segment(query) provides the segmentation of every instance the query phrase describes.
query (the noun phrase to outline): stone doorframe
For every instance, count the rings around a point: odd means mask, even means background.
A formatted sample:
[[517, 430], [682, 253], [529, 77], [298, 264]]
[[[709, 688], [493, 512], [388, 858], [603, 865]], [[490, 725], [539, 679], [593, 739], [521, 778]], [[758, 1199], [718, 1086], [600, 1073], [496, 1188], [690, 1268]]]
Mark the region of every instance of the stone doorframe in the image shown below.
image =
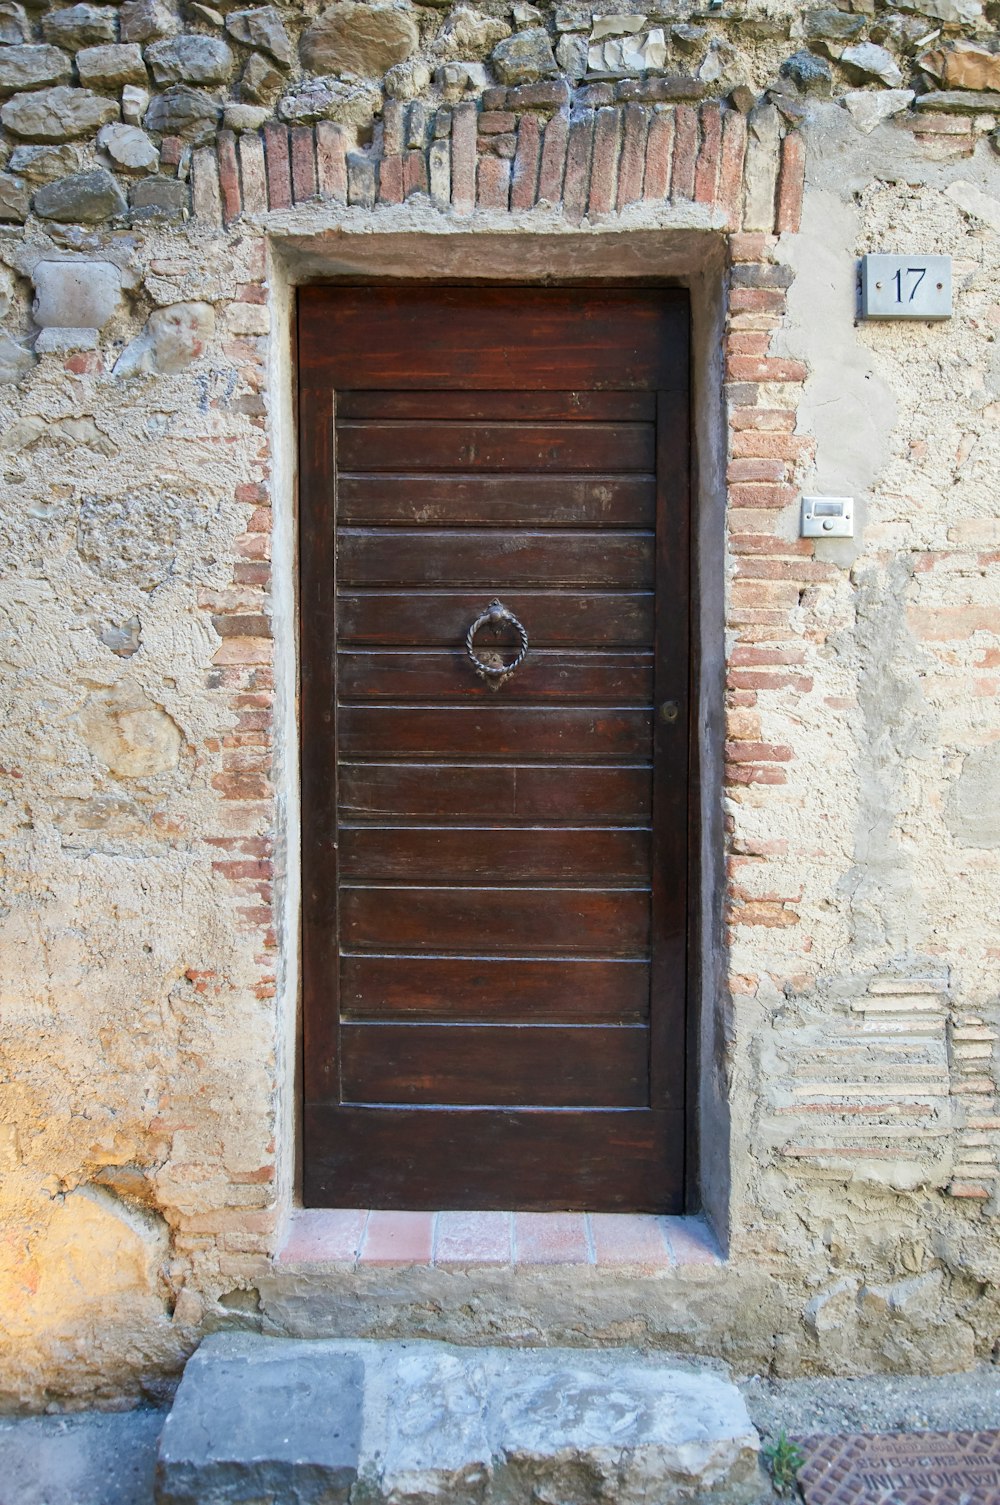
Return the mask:
[[[809, 451], [809, 441], [794, 434], [796, 397], [807, 372], [796, 363], [771, 354], [773, 333], [780, 330], [791, 272], [779, 262], [779, 233], [798, 229], [804, 165], [799, 136], [778, 138], [756, 157], [757, 183], [743, 182], [752, 159], [739, 126], [739, 176], [726, 188], [719, 149], [710, 170], [704, 160], [712, 130], [702, 122], [693, 176], [712, 186], [711, 198], [639, 200], [621, 211], [568, 216], [559, 202], [512, 213], [509, 177], [504, 201], [435, 205], [423, 190], [400, 202], [344, 202], [351, 194], [319, 195], [324, 129], [285, 133], [276, 160], [303, 163], [307, 136], [313, 167], [301, 203], [263, 210], [258, 220], [243, 201], [246, 173], [225, 194], [226, 144], [197, 153], [194, 168], [199, 219], [264, 232], [260, 299], [270, 305], [271, 324], [272, 602], [276, 690], [275, 761], [281, 798], [276, 894], [282, 1058], [277, 1124], [277, 1223], [294, 1204], [297, 1179], [299, 863], [295, 454], [293, 313], [295, 288], [309, 281], [343, 278], [529, 281], [660, 279], [689, 288], [693, 311], [694, 545], [693, 618], [699, 640], [696, 659], [700, 837], [696, 972], [692, 1001], [696, 1125], [689, 1180], [724, 1247], [728, 1243], [731, 1160], [747, 1151], [730, 1145], [728, 1093], [731, 983], [726, 964], [727, 924], [780, 924], [785, 901], [757, 901], [730, 883], [732, 821], [724, 814], [727, 785], [783, 783], [786, 749], [769, 749], [741, 728], [759, 695], [788, 685], [773, 609], [761, 612], [761, 587], [781, 576], [786, 555], [802, 553], [773, 530], [777, 512], [795, 499], [794, 472]], [[616, 126], [615, 173], [624, 172], [627, 117]], [[767, 648], [754, 648], [756, 621], [767, 621]], [[596, 171], [599, 119], [592, 140]]]

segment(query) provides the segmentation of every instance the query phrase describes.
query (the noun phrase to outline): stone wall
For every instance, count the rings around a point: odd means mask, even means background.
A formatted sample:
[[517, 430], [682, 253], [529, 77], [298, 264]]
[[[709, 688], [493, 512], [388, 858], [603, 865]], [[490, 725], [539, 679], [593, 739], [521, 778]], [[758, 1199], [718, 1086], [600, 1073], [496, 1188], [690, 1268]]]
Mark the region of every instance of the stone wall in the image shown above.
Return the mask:
[[[1000, 1336], [997, 1150], [1000, 528], [997, 504], [1000, 173], [992, 143], [1000, 101], [1000, 46], [993, 7], [976, 0], [855, 0], [850, 8], [668, 0], [641, 14], [620, 6], [295, 4], [239, 11], [157, 0], [40, 9], [0, 0], [0, 301], [0, 491], [4, 554], [3, 1104], [0, 1113], [4, 1401], [37, 1407], [157, 1394], [207, 1326], [252, 1320], [294, 1193], [295, 854], [288, 405], [287, 268], [337, 271], [343, 243], [383, 233], [434, 247], [490, 235], [537, 247], [569, 234], [726, 237], [728, 482], [726, 775], [727, 929], [717, 940], [725, 983], [714, 1085], [731, 1116], [729, 1213], [719, 1227], [742, 1291], [770, 1291], [756, 1327], [724, 1304], [693, 1303], [687, 1345], [783, 1371], [966, 1364], [991, 1355]], [[943, 325], [855, 324], [856, 258], [867, 250], [949, 252], [955, 263], [955, 318]], [[811, 544], [797, 538], [801, 487], [859, 499], [857, 540]]]

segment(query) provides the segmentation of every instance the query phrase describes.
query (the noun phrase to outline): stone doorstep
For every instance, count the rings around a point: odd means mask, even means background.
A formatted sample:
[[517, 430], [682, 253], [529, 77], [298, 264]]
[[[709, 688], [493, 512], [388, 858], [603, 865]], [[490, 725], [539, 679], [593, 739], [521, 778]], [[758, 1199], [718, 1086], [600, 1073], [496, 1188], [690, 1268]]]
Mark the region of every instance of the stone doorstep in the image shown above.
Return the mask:
[[721, 1267], [723, 1259], [709, 1227], [702, 1218], [624, 1214], [492, 1212], [405, 1212], [356, 1209], [298, 1209], [292, 1213], [284, 1242], [276, 1257], [277, 1270], [325, 1265], [360, 1267], [394, 1266], [451, 1269], [587, 1266], [607, 1271], [631, 1269], [654, 1274], [688, 1266]]
[[562, 1505], [670, 1505], [681, 1501], [744, 1505], [762, 1496], [757, 1437], [739, 1391], [720, 1370], [683, 1364], [630, 1349], [591, 1350], [467, 1348], [431, 1342], [299, 1341], [219, 1332], [206, 1339], [188, 1364], [160, 1439], [156, 1497], [161, 1505], [333, 1505], [362, 1500], [368, 1505], [524, 1505], [541, 1499]]

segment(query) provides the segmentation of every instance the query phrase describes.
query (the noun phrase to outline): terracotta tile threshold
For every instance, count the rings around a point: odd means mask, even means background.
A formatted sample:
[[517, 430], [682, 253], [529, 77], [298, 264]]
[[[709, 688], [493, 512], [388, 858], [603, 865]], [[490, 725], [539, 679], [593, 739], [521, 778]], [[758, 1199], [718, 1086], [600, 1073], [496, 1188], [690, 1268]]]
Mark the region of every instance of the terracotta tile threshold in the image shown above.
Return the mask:
[[300, 1209], [292, 1213], [286, 1239], [276, 1258], [279, 1265], [330, 1264], [355, 1268], [416, 1266], [448, 1269], [478, 1267], [534, 1268], [546, 1266], [579, 1266], [658, 1273], [686, 1266], [719, 1266], [723, 1258], [708, 1226], [701, 1218], [623, 1214], [498, 1212], [408, 1212], [354, 1209]]

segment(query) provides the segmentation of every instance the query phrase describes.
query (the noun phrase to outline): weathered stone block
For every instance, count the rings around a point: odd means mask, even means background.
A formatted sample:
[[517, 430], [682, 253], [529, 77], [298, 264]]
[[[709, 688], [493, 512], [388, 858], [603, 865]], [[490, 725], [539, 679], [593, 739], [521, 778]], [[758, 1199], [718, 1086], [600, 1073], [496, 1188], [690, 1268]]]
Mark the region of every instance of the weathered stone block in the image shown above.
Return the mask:
[[458, 5], [450, 14], [440, 34], [438, 45], [443, 51], [445, 57], [458, 60], [479, 60], [485, 58], [497, 43], [511, 34], [511, 28], [505, 22], [464, 5]]
[[138, 126], [116, 123], [101, 128], [96, 142], [112, 159], [116, 166], [127, 171], [154, 172], [159, 164], [159, 152], [147, 134]]
[[0, 332], [0, 384], [9, 384], [21, 380], [37, 364], [37, 358], [33, 352], [18, 344], [5, 332]]
[[81, 83], [90, 88], [118, 90], [126, 86], [147, 83], [147, 74], [141, 50], [137, 44], [111, 44], [81, 50], [77, 56], [77, 67]]
[[189, 189], [186, 183], [173, 178], [152, 177], [136, 182], [130, 191], [130, 202], [132, 209], [142, 217], [182, 217], [189, 207]]
[[440, 1344], [300, 1342], [216, 1334], [190, 1360], [160, 1441], [160, 1505], [193, 1505], [200, 1501], [276, 1497], [308, 1502], [348, 1500], [354, 1488], [374, 1505], [394, 1500], [492, 1504], [513, 1500], [572, 1500], [577, 1505], [662, 1501], [748, 1501], [758, 1497], [757, 1438], [737, 1388], [728, 1381], [629, 1351], [456, 1349]]
[[42, 30], [45, 40], [73, 51], [82, 48], [114, 41], [116, 33], [116, 14], [113, 7], [80, 3], [61, 10], [48, 10], [42, 19]]
[[802, 50], [795, 53], [782, 64], [781, 74], [791, 79], [803, 92], [824, 95], [828, 95], [832, 90], [832, 69], [826, 60], [807, 50]]
[[406, 11], [382, 4], [362, 4], [352, 0], [342, 0], [339, 4], [327, 8], [304, 33], [300, 41], [300, 57], [307, 68], [318, 73], [352, 72], [363, 77], [381, 77], [390, 67], [407, 59], [419, 44], [419, 33], [415, 20]]
[[0, 121], [15, 135], [27, 140], [42, 141], [66, 141], [93, 134], [100, 126], [120, 117], [118, 102], [93, 93], [87, 89], [59, 86], [30, 93], [15, 94], [0, 110]]
[[0, 223], [23, 223], [27, 216], [30, 206], [30, 192], [28, 186], [22, 178], [3, 172], [0, 176]]
[[179, 759], [181, 740], [179, 728], [169, 715], [149, 698], [140, 687], [122, 683], [92, 694], [75, 720], [79, 734], [95, 757], [120, 778], [146, 778], [165, 772], [176, 766]]
[[33, 204], [35, 213], [41, 217], [64, 223], [98, 223], [125, 212], [127, 205], [124, 195], [113, 176], [105, 168], [97, 168], [55, 181], [43, 187], [35, 194]]
[[868, 135], [885, 120], [907, 109], [914, 99], [914, 91], [901, 89], [897, 90], [863, 90], [849, 92], [843, 96], [842, 102], [861, 131]]
[[229, 78], [236, 63], [231, 48], [220, 38], [190, 33], [156, 43], [146, 49], [146, 59], [157, 84], [187, 83], [192, 84], [217, 84]]
[[540, 26], [518, 33], [499, 42], [492, 52], [492, 60], [499, 79], [505, 84], [512, 85], [531, 83], [556, 72], [557, 66], [547, 31]]
[[31, 90], [68, 81], [71, 76], [70, 60], [67, 54], [54, 46], [43, 44], [39, 45], [19, 45], [0, 48], [0, 95], [9, 95], [21, 90]]
[[344, 125], [367, 126], [382, 107], [382, 92], [375, 86], [363, 83], [350, 84], [334, 79], [317, 79], [284, 97], [279, 105], [278, 114], [282, 120], [293, 124], [328, 118]]
[[63, 261], [40, 261], [31, 273], [35, 294], [32, 314], [39, 327], [77, 327], [101, 329], [117, 311], [122, 298], [121, 275], [118, 267], [109, 262], [75, 259]]
[[803, 19], [805, 35], [810, 38], [820, 38], [843, 41], [851, 41], [859, 37], [864, 30], [866, 23], [866, 16], [856, 14], [830, 7], [806, 11]]
[[182, 85], [178, 85], [153, 98], [144, 118], [145, 129], [164, 135], [178, 136], [187, 141], [198, 143], [214, 135], [222, 107], [205, 92]]
[[148, 89], [132, 85], [126, 85], [122, 90], [121, 99], [122, 117], [125, 122], [132, 125], [139, 125], [149, 105], [150, 95]]
[[57, 146], [18, 146], [12, 151], [8, 164], [10, 172], [22, 176], [35, 183], [49, 182], [56, 178], [65, 176], [78, 170], [81, 162], [81, 153], [78, 147], [69, 144]]
[[255, 53], [247, 60], [240, 82], [240, 92], [249, 99], [255, 101], [271, 101], [284, 85], [285, 80], [271, 59], [259, 53]]
[[875, 43], [866, 42], [845, 48], [839, 59], [841, 66], [852, 81], [861, 82], [876, 80], [891, 88], [899, 88], [903, 83], [903, 75], [891, 52]]
[[180, 30], [180, 23], [176, 10], [167, 0], [125, 0], [120, 12], [120, 33], [122, 41], [143, 43], [172, 36]]
[[267, 53], [284, 67], [290, 66], [293, 60], [292, 47], [279, 11], [274, 6], [265, 6], [254, 9], [235, 11], [225, 18], [226, 29], [233, 38], [244, 45], [258, 48]]
[[30, 28], [24, 7], [13, 0], [0, 0], [0, 45], [15, 45], [30, 40]]

